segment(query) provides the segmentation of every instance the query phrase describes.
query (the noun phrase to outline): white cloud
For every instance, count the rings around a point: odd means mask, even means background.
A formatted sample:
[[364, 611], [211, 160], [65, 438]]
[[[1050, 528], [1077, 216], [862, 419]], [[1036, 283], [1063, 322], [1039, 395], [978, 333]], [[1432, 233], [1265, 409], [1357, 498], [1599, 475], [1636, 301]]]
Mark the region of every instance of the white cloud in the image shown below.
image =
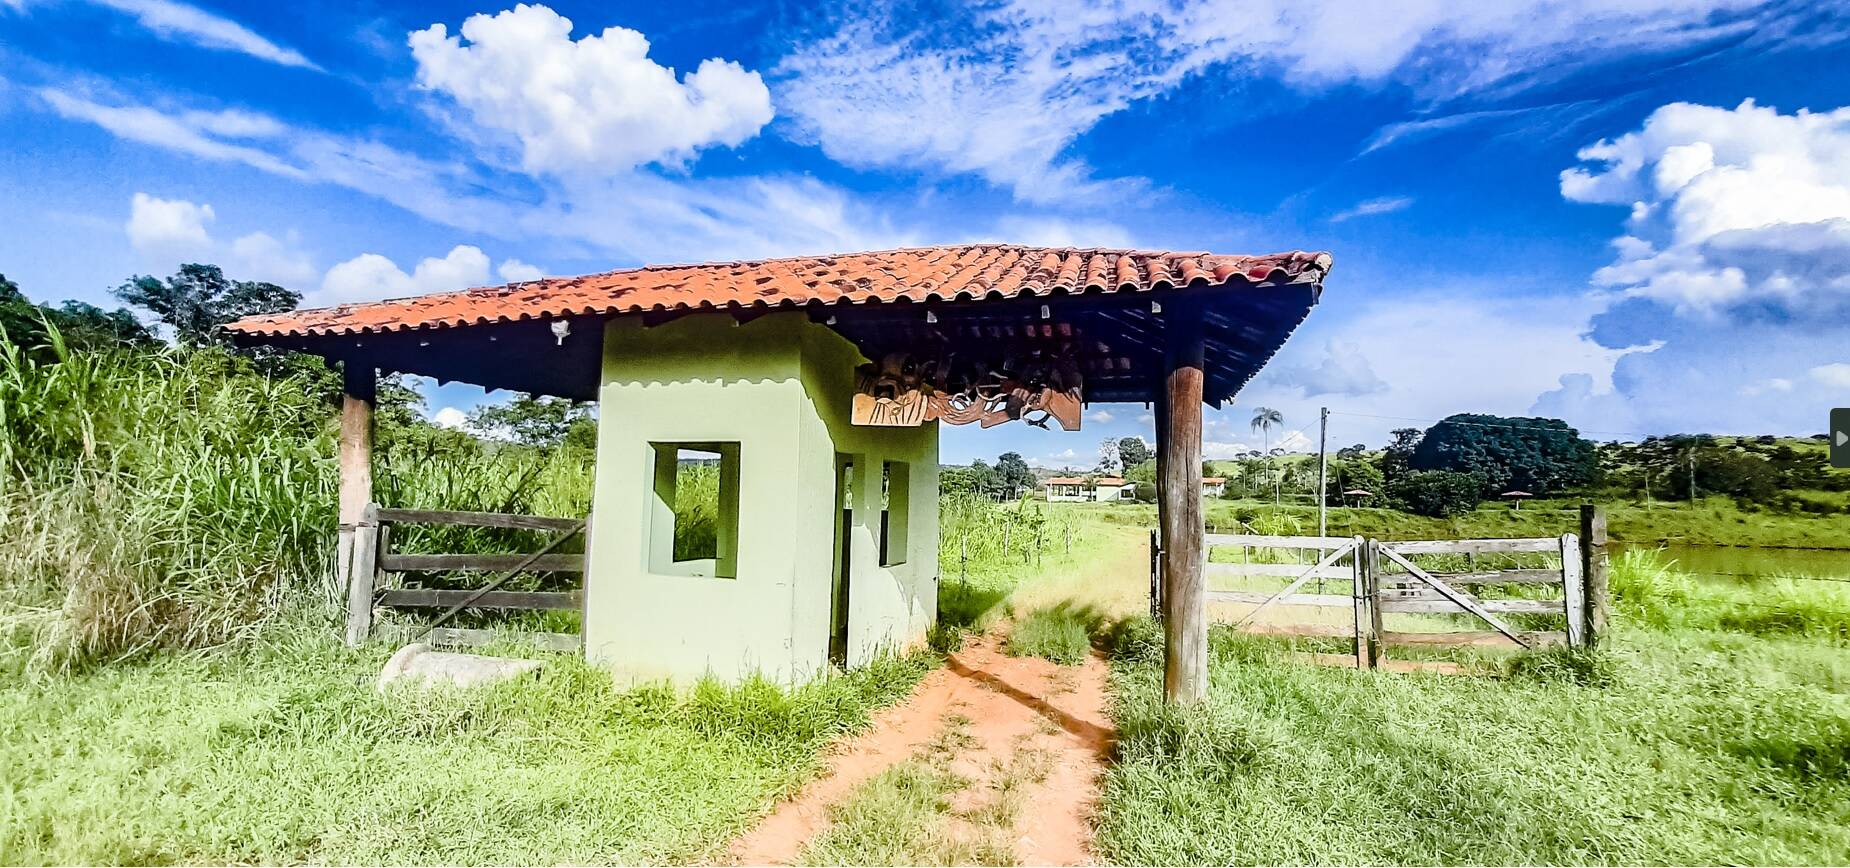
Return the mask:
[[497, 273], [503, 281], [511, 283], [526, 282], [540, 279], [545, 276], [544, 270], [540, 267], [523, 262], [518, 259], [511, 258], [504, 261], [498, 266]]
[[1369, 360], [1357, 344], [1333, 339], [1325, 342], [1323, 358], [1316, 365], [1284, 364], [1279, 366], [1273, 375], [1273, 380], [1282, 385], [1295, 386], [1301, 389], [1304, 397], [1331, 395], [1355, 397], [1386, 391], [1389, 385], [1376, 375]]
[[1753, 382], [1739, 389], [1739, 393], [1748, 397], [1755, 397], [1766, 394], [1775, 393], [1788, 393], [1794, 389], [1795, 385], [1791, 379], [1782, 377], [1771, 377]]
[[649, 58], [649, 41], [637, 31], [614, 26], [578, 40], [571, 39], [572, 22], [544, 5], [521, 5], [495, 15], [477, 14], [466, 19], [455, 37], [440, 23], [409, 35], [419, 85], [450, 97], [469, 112], [476, 124], [513, 134], [521, 143], [524, 167], [533, 172], [621, 171], [650, 163], [679, 164], [711, 145], [735, 146], [753, 137], [772, 117], [770, 94], [759, 75], [729, 61], [710, 57], [683, 78]]
[[1331, 216], [1328, 221], [1337, 223], [1360, 217], [1391, 213], [1404, 210], [1414, 203], [1414, 198], [1403, 196], [1381, 197], [1364, 200]]
[[1784, 114], [1748, 100], [1732, 110], [1676, 102], [1657, 109], [1637, 131], [1584, 148], [1578, 156], [1591, 166], [1571, 168], [1561, 174], [1561, 194], [1573, 201], [1631, 206], [1625, 234], [1615, 240], [1616, 261], [1595, 273], [1594, 282], [1628, 297], [1652, 300], [1686, 314], [1717, 316], [1734, 309], [1769, 307], [1797, 314], [1850, 308], [1850, 109]]
[[1101, 408], [1089, 412], [1085, 414], [1084, 419], [1095, 423], [1102, 424], [1111, 422], [1115, 417], [1107, 410]]
[[1828, 388], [1842, 390], [1850, 390], [1850, 363], [1838, 362], [1812, 367], [1808, 372], [1811, 378], [1818, 383]]
[[[188, 4], [167, 0], [87, 0], [87, 2], [128, 15], [155, 36], [172, 42], [185, 43], [209, 49], [232, 51], [281, 65], [316, 70], [321, 69], [296, 50], [281, 46], [232, 20]], [[23, 12], [35, 0], [0, 0], [0, 4]]]
[[212, 207], [176, 199], [163, 199], [138, 191], [132, 196], [130, 215], [124, 227], [131, 245], [138, 253], [151, 256], [171, 256], [177, 259], [195, 256], [210, 250], [212, 243], [206, 224], [216, 219]]
[[1345, 0], [1213, 0], [1180, 4], [1163, 0], [1004, 0], [960, 16], [923, 22], [903, 6], [858, 7], [828, 35], [807, 41], [776, 69], [779, 105], [793, 116], [797, 131], [838, 161], [859, 167], [911, 166], [978, 175], [1030, 202], [1069, 201], [1125, 188], [1122, 182], [1101, 181], [1070, 148], [1101, 120], [1198, 74], [1277, 73], [1299, 88], [1318, 89], [1352, 83], [1400, 83], [1433, 100], [1542, 73], [1556, 74], [1637, 51], [1668, 49], [1752, 32], [1758, 22], [1734, 12], [1758, 0], [1536, 0], [1483, 4], [1359, 4]]
[[432, 417], [431, 421], [438, 427], [454, 429], [460, 429], [464, 427], [468, 420], [467, 414], [456, 408], [447, 406], [437, 411]]
[[260, 280], [300, 290], [314, 283], [319, 273], [308, 254], [301, 249], [299, 240], [291, 236], [286, 240], [280, 240], [268, 233], [259, 231], [242, 236], [233, 241], [223, 257], [230, 273], [240, 279]]
[[322, 306], [405, 297], [481, 286], [489, 282], [490, 260], [480, 249], [469, 245], [458, 245], [442, 258], [428, 257], [420, 261], [409, 275], [390, 259], [377, 253], [365, 253], [331, 267], [323, 279], [321, 290], [312, 300], [315, 305]]

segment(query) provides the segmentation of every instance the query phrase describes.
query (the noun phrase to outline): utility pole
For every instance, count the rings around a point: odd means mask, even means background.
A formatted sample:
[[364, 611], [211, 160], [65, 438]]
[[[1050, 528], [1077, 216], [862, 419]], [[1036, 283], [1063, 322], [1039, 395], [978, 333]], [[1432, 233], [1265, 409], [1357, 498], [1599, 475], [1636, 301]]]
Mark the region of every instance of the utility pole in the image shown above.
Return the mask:
[[1695, 471], [1695, 446], [1692, 444], [1689, 449], [1688, 456], [1688, 467], [1690, 498], [1690, 502], [1693, 503], [1697, 500], [1697, 495]]

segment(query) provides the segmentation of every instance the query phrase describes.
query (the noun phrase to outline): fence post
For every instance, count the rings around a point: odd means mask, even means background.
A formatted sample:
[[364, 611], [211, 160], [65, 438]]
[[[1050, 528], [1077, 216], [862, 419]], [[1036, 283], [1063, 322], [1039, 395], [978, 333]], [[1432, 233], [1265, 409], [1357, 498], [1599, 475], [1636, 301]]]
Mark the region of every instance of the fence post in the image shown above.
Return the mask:
[[1350, 555], [1352, 574], [1352, 595], [1354, 610], [1354, 653], [1357, 669], [1370, 668], [1369, 647], [1371, 640], [1368, 634], [1369, 627], [1365, 570], [1364, 566], [1366, 541], [1362, 536], [1355, 536], [1353, 540], [1354, 547]]
[[1603, 507], [1593, 504], [1583, 504], [1580, 509], [1582, 578], [1584, 589], [1585, 641], [1588, 647], [1595, 647], [1604, 639], [1609, 615], [1609, 599], [1606, 516]]
[[374, 587], [377, 575], [377, 548], [379, 539], [377, 513], [377, 504], [368, 503], [365, 507], [360, 520], [352, 530], [352, 564], [348, 590], [348, 615], [345, 639], [348, 646], [356, 647], [369, 639], [372, 623]]
[[1369, 613], [1368, 660], [1369, 668], [1377, 668], [1384, 657], [1384, 640], [1383, 615], [1381, 602], [1379, 541], [1372, 538], [1367, 541], [1365, 571]]
[[1560, 536], [1560, 549], [1562, 564], [1563, 603], [1567, 626], [1567, 644], [1572, 647], [1586, 646], [1585, 593], [1581, 547], [1578, 536], [1570, 533]]
[[1161, 565], [1161, 548], [1158, 530], [1152, 529], [1149, 533], [1150, 573], [1150, 611], [1152, 618], [1160, 621], [1162, 608], [1161, 603], [1161, 590], [1162, 586], [1160, 573]]

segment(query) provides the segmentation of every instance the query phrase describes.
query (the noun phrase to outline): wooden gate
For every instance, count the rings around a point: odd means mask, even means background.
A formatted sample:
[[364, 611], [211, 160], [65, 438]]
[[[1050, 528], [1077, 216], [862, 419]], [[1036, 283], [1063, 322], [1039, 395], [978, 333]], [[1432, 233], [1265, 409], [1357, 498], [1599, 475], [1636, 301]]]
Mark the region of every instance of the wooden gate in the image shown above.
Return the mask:
[[[1378, 666], [1388, 645], [1467, 645], [1536, 648], [1551, 645], [1590, 646], [1590, 611], [1579, 538], [1573, 534], [1548, 538], [1410, 541], [1384, 541], [1359, 537], [1333, 537], [1209, 534], [1206, 538], [1207, 603], [1251, 605], [1240, 616], [1221, 619], [1244, 631], [1280, 635], [1351, 638], [1358, 667]], [[1466, 615], [1483, 630], [1418, 630], [1415, 624], [1384, 625], [1384, 615]], [[1288, 580], [1279, 590], [1215, 589], [1213, 584], [1256, 578]], [[1276, 616], [1282, 610], [1344, 610], [1341, 616], [1279, 622]], [[1559, 563], [1478, 569], [1479, 558], [1525, 559], [1535, 561], [1559, 559]], [[1559, 622], [1559, 629], [1522, 629], [1505, 620], [1508, 615]], [[1415, 562], [1421, 556], [1450, 556], [1450, 569]], [[1214, 559], [1216, 549], [1240, 548], [1239, 559]], [[1539, 596], [1557, 588], [1560, 596]]]
[[[420, 639], [435, 644], [471, 646], [485, 644], [497, 637], [495, 631], [447, 627], [448, 620], [463, 610], [581, 610], [583, 605], [582, 577], [576, 591], [501, 591], [500, 586], [517, 574], [534, 573], [584, 573], [586, 554], [554, 552], [560, 545], [584, 532], [588, 520], [500, 513], [384, 508], [369, 504], [356, 536], [352, 585], [349, 589], [348, 640], [351, 645], [365, 641], [371, 633], [374, 607], [402, 610], [443, 610], [429, 626], [401, 628], [399, 639]], [[428, 524], [548, 532], [557, 534], [538, 551], [526, 554], [434, 553], [394, 553], [392, 527], [407, 524]], [[486, 584], [473, 590], [394, 586], [405, 574], [458, 573], [500, 573]], [[575, 651], [583, 647], [580, 633], [522, 632], [520, 637], [550, 650]]]

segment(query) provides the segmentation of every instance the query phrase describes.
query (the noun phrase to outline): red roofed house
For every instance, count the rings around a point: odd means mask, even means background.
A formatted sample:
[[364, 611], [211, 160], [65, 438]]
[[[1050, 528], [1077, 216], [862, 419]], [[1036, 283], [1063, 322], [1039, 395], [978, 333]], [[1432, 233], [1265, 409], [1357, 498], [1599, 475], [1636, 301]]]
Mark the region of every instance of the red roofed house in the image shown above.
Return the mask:
[[[938, 424], [1078, 426], [1085, 402], [1152, 402], [1158, 418], [1158, 454], [1163, 456], [1164, 550], [1173, 697], [1198, 697], [1205, 683], [1205, 627], [1202, 622], [1201, 405], [1229, 400], [1261, 368], [1317, 302], [1331, 259], [1315, 252], [1257, 256], [1040, 248], [987, 244], [697, 265], [655, 266], [380, 302], [247, 318], [228, 327], [239, 344], [276, 346], [323, 356], [344, 369], [339, 569], [350, 595], [349, 639], [366, 638], [385, 575], [363, 561], [373, 536], [370, 437], [375, 377], [383, 370], [600, 403], [600, 431], [583, 592], [582, 649], [587, 657], [629, 678], [768, 677], [792, 682], [922, 640], [936, 613]], [[692, 548], [677, 510], [688, 466], [706, 467], [717, 480], [717, 527]]]

